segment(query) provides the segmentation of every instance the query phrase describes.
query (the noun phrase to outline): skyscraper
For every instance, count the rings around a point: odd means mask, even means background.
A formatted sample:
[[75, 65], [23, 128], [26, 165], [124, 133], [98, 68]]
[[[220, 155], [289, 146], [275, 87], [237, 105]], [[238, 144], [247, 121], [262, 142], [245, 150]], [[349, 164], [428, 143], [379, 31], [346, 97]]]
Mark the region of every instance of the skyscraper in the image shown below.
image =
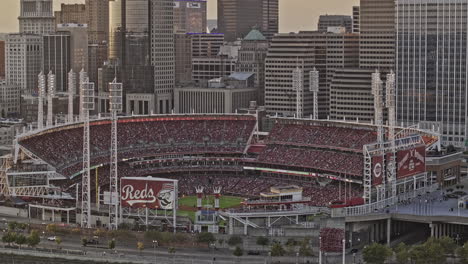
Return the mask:
[[425, 0], [398, 0], [397, 5], [397, 61], [396, 65], [397, 85], [396, 95], [397, 99], [397, 119], [407, 125], [419, 124], [425, 128], [440, 128], [443, 143], [461, 147], [466, 146], [467, 138], [467, 89], [468, 75], [467, 71], [468, 59], [468, 33], [468, 1], [452, 0], [437, 1]]
[[109, 0], [85, 0], [86, 7], [88, 28], [88, 40], [89, 44], [88, 51], [88, 60], [89, 64], [88, 71], [89, 78], [91, 82], [98, 82], [98, 70], [104, 63], [107, 59], [109, 34]]
[[53, 0], [21, 0], [20, 5], [19, 28], [19, 33], [37, 34], [42, 35], [51, 33], [55, 31], [55, 20], [52, 9], [53, 7]]
[[87, 25], [79, 24], [57, 24], [57, 30], [63, 32], [69, 32], [71, 39], [70, 49], [71, 51], [71, 56], [70, 61], [71, 67], [75, 73], [80, 72], [83, 68], [86, 73], [88, 70], [88, 44]]
[[56, 92], [67, 92], [68, 80], [68, 74], [71, 69], [71, 36], [69, 32], [59, 32], [52, 34], [44, 35], [43, 40], [43, 66], [42, 68], [44, 72], [52, 71], [53, 74], [55, 74]]
[[323, 32], [327, 32], [329, 27], [342, 27], [346, 29], [346, 32], [352, 32], [352, 19], [350, 16], [342, 15], [322, 15], [319, 17], [318, 26], [318, 31]]
[[318, 117], [323, 119], [328, 117], [329, 111], [330, 94], [329, 87], [335, 69], [347, 67], [357, 67], [358, 61], [358, 35], [346, 33], [341, 34], [303, 31], [298, 33], [282, 33], [275, 35], [270, 44], [265, 62], [265, 103], [267, 114], [275, 115], [277, 113], [283, 116], [293, 116], [296, 112], [297, 93], [293, 88], [293, 70], [298, 67], [303, 73], [303, 82], [304, 92], [299, 94], [302, 107], [302, 112], [305, 117], [313, 113], [313, 95], [309, 88], [309, 73], [315, 67], [319, 72]]
[[387, 71], [394, 68], [395, 62], [395, 0], [360, 0], [360, 68], [374, 69], [378, 68], [382, 71]]
[[36, 93], [37, 81], [37, 76], [41, 70], [42, 64], [43, 44], [42, 46], [43, 41], [42, 36], [26, 34], [8, 34], [6, 42], [6, 77], [9, 84], [16, 84], [19, 88], [22, 96], [28, 96]]
[[156, 107], [157, 113], [169, 113], [173, 106], [173, 92], [175, 84], [175, 73], [174, 39], [173, 14], [174, 4], [173, 0], [150, 0], [150, 36], [151, 50], [150, 54], [151, 60], [151, 64], [154, 68], [154, 88]]
[[236, 39], [245, 37], [253, 27], [257, 27], [269, 40], [274, 34], [278, 33], [279, 25], [279, 9], [278, 0], [218, 0], [218, 32], [224, 33], [227, 41], [232, 41]]
[[56, 11], [54, 12], [55, 18], [55, 24], [66, 24], [70, 23], [77, 24], [87, 24], [87, 17], [86, 6], [83, 4], [63, 4], [62, 2], [61, 6], [61, 10], [60, 11]]
[[0, 79], [5, 79], [5, 41], [0, 41]]
[[207, 4], [205, 0], [174, 0], [174, 32], [179, 33], [203, 33], [207, 31]]
[[9, 89], [13, 94], [11, 98], [16, 98], [15, 101], [16, 105], [22, 105], [20, 110], [22, 118], [24, 118], [26, 122], [33, 122], [37, 117], [37, 102], [35, 99], [35, 95], [37, 95], [37, 85], [38, 73], [41, 71], [43, 55], [43, 41], [42, 36], [29, 34], [8, 34], [6, 42], [6, 76], [7, 84], [14, 88]]

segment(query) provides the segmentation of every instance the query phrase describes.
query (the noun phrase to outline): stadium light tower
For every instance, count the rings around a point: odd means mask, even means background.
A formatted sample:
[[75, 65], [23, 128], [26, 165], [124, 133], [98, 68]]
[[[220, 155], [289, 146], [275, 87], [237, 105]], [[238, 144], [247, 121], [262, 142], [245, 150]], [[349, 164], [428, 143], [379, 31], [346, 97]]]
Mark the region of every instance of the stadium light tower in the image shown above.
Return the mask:
[[293, 75], [292, 73], [293, 78], [292, 87], [296, 92], [296, 117], [298, 118], [302, 118], [303, 110], [303, 71], [301, 68], [297, 67], [293, 71]]
[[73, 102], [76, 86], [76, 73], [75, 73], [72, 68], [68, 74], [68, 121], [69, 123], [73, 122]]
[[391, 148], [392, 154], [388, 163], [388, 168], [389, 174], [388, 178], [391, 183], [392, 190], [391, 194], [394, 199], [397, 195], [396, 184], [396, 152], [395, 137], [396, 115], [395, 90], [395, 75], [392, 70], [387, 76], [386, 83], [386, 105], [388, 109], [389, 131], [389, 139], [391, 143]]
[[380, 77], [380, 73], [377, 69], [376, 72], [372, 74], [372, 93], [374, 96], [374, 106], [375, 120], [375, 124], [377, 127], [377, 139], [379, 143], [383, 143], [383, 102], [382, 85], [383, 85], [382, 81]]
[[310, 89], [309, 89], [313, 94], [313, 119], [316, 120], [318, 119], [318, 101], [319, 81], [319, 73], [316, 69], [315, 66], [311, 72], [310, 70], [310, 76], [309, 74], [310, 82], [309, 80], [310, 85]]
[[94, 83], [90, 82], [88, 78], [81, 84], [81, 92], [80, 92], [82, 99], [81, 104], [84, 121], [83, 146], [83, 163], [82, 186], [82, 193], [81, 216], [81, 227], [91, 228], [91, 202], [90, 179], [91, 174], [90, 169], [90, 139], [89, 112], [94, 110]]
[[[111, 122], [111, 151], [110, 174], [110, 198], [109, 225], [111, 229], [116, 230], [118, 229], [119, 217], [119, 203], [118, 199], [119, 195], [118, 180], [118, 168], [117, 129], [117, 122], [118, 120], [117, 113], [122, 111], [122, 83], [117, 83], [116, 77], [113, 82], [109, 83], [110, 102]], [[117, 199], [117, 201], [113, 201], [114, 193]]]
[[38, 98], [38, 129], [42, 129], [44, 124], [44, 114], [43, 103], [44, 97], [46, 93], [46, 81], [45, 76], [42, 71], [38, 76], [38, 93], [39, 91]]
[[80, 88], [79, 86], [80, 92], [80, 96], [79, 116], [79, 120], [82, 121], [83, 121], [83, 93], [82, 95], [83, 89], [83, 84], [86, 82], [88, 82], [87, 77], [88, 79], [88, 74], [82, 69], [79, 74], [79, 82]]
[[52, 73], [50, 70], [47, 76], [47, 83], [48, 93], [47, 97], [48, 101], [47, 104], [48, 108], [47, 117], [47, 127], [52, 126], [53, 124], [53, 98], [55, 95], [56, 84], [55, 77], [56, 79], [55, 74]]

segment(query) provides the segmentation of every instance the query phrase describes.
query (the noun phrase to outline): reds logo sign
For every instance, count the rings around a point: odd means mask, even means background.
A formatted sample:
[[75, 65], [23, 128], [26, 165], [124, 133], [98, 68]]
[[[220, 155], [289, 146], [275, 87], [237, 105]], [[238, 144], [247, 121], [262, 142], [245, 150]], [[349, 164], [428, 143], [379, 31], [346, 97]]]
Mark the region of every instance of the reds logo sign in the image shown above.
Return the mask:
[[399, 151], [397, 154], [397, 174], [398, 178], [401, 178], [410, 176], [425, 172], [425, 147], [423, 146], [412, 149]]
[[174, 183], [162, 182], [160, 181], [142, 180], [122, 179], [121, 198], [122, 206], [126, 207], [139, 208], [164, 209], [173, 209], [174, 205], [175, 197]]

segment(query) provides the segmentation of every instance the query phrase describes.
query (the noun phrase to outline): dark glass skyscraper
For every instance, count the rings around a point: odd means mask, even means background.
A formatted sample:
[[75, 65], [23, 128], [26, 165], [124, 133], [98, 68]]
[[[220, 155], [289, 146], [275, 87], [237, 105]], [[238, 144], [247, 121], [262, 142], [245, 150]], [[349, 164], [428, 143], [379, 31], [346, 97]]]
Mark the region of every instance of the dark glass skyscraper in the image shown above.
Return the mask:
[[467, 32], [468, 28], [467, 9], [468, 1], [454, 0], [397, 0], [397, 58], [396, 62], [397, 76], [397, 118], [406, 125], [418, 124], [425, 128], [439, 128], [443, 136], [442, 141], [446, 144], [452, 144], [456, 146], [464, 146], [466, 141], [467, 127], [467, 110], [468, 74], [467, 70], [468, 56], [467, 50], [468, 40]]
[[228, 41], [232, 41], [237, 38], [241, 38], [247, 35], [253, 27], [257, 27], [269, 40], [274, 34], [278, 33], [279, 27], [279, 11], [278, 0], [218, 0], [218, 32], [225, 34], [225, 39]]

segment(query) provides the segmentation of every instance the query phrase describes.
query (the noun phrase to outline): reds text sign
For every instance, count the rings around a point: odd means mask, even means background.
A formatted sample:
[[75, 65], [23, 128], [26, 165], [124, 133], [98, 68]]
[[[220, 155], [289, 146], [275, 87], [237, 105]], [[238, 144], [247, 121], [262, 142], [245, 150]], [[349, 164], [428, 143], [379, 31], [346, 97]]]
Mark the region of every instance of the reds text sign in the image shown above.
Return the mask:
[[173, 209], [175, 202], [175, 191], [174, 182], [167, 181], [138, 179], [122, 178], [121, 183], [121, 205], [124, 207], [139, 208], [162, 209], [170, 210]]

